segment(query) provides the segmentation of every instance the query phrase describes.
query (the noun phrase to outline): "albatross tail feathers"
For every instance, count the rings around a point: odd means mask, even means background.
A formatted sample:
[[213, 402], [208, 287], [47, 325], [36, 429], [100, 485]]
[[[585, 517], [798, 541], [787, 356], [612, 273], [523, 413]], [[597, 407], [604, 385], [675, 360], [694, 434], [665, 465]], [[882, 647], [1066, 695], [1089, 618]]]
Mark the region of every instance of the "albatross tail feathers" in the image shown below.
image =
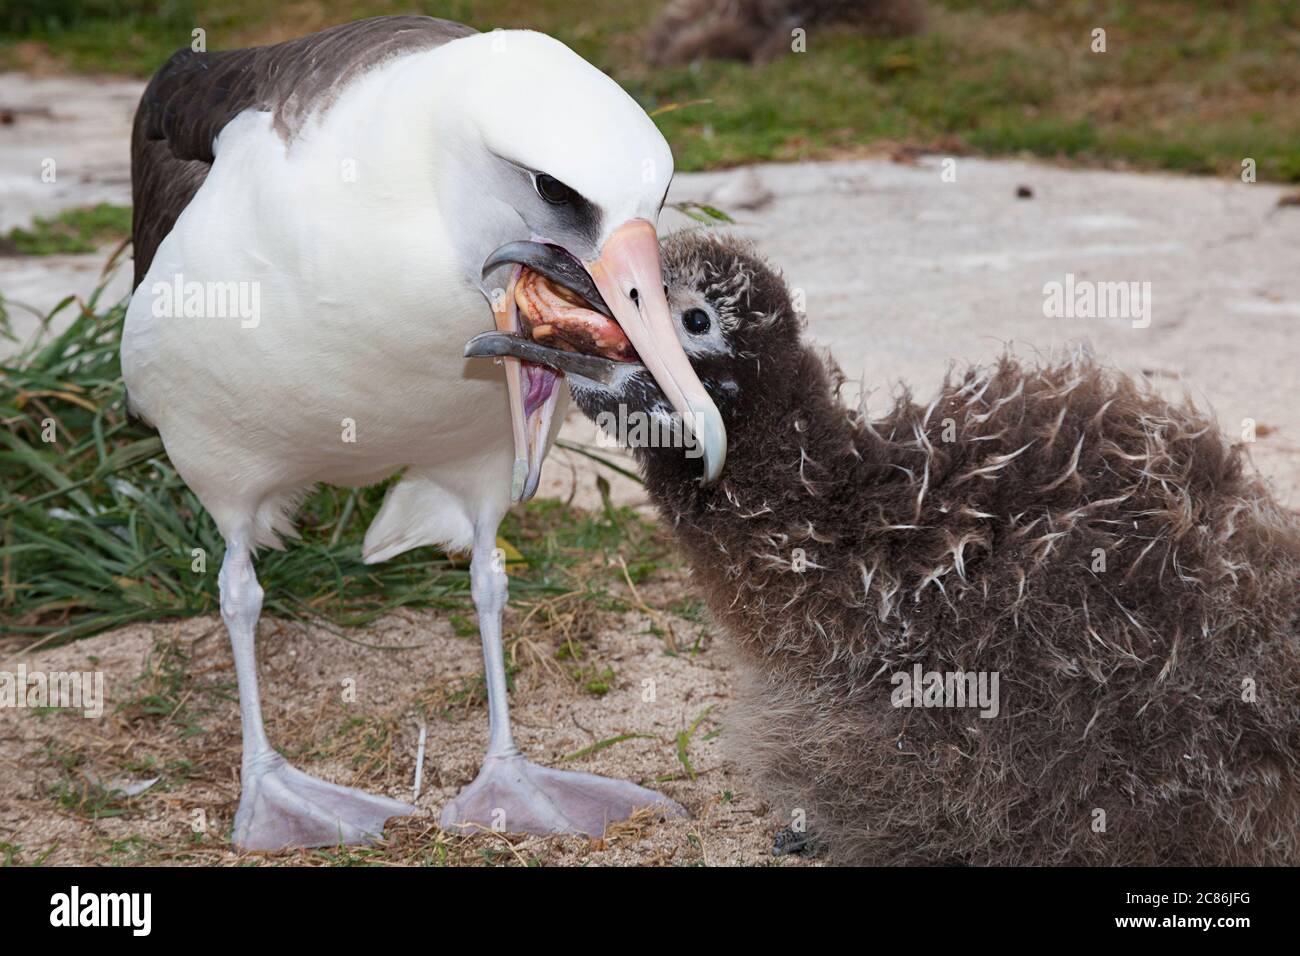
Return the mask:
[[409, 473], [390, 489], [378, 514], [368, 529], [363, 542], [363, 560], [368, 564], [379, 563], [419, 546], [438, 545], [450, 551], [468, 552], [472, 548], [474, 539], [474, 520], [459, 496], [454, 495], [429, 477], [415, 473]]

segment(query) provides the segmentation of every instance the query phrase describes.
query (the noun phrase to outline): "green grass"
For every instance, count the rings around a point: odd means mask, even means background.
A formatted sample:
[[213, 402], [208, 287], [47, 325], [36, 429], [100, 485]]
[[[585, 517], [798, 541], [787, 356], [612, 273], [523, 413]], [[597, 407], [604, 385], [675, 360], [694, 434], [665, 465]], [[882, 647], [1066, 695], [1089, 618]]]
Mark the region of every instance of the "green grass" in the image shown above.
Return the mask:
[[46, 754], [59, 773], [59, 779], [47, 784], [49, 792], [63, 810], [76, 816], [98, 820], [122, 815], [125, 811], [128, 798], [119, 792], [108, 790], [79, 773], [78, 769], [86, 762], [85, 754], [52, 741], [46, 744]]
[[[1237, 175], [1243, 157], [1255, 158], [1260, 179], [1300, 180], [1300, 0], [1236, 4], [1217, 0], [931, 0], [931, 27], [917, 38], [865, 38], [844, 30], [810, 29], [807, 51], [758, 66], [723, 61], [655, 71], [644, 63], [644, 33], [660, 5], [636, 0], [594, 0], [580, 5], [562, 0], [320, 0], [308, 6], [262, 0], [11, 0], [1, 18], [0, 63], [16, 66], [45, 57], [74, 70], [148, 76], [200, 26], [211, 51], [268, 42], [367, 15], [420, 12], [461, 20], [482, 29], [528, 26], [554, 34], [617, 79], [656, 116], [684, 170], [763, 160], [788, 160], [844, 155], [901, 144], [951, 152], [1018, 153], [1083, 162]], [[1107, 30], [1107, 53], [1090, 51], [1091, 30]]]
[[[0, 367], [0, 547], [0, 635], [28, 635], [51, 645], [138, 620], [184, 617], [216, 611], [216, 578], [224, 548], [213, 522], [168, 463], [156, 433], [127, 417], [117, 352], [124, 306], [101, 309], [93, 299], [61, 334], [42, 346], [26, 349]], [[351, 492], [330, 489], [314, 495], [301, 512], [305, 540], [294, 548], [265, 555], [258, 566], [270, 613], [293, 618], [319, 614], [338, 624], [361, 624], [403, 605], [424, 605], [465, 591], [466, 572], [441, 555], [416, 552], [371, 569], [361, 563], [357, 538], [380, 503], [379, 489]], [[55, 312], [79, 307], [70, 300]]]
[[94, 206], [67, 210], [51, 218], [37, 218], [30, 229], [15, 227], [6, 235], [0, 237], [0, 253], [30, 255], [93, 253], [108, 243], [121, 241], [130, 235], [132, 213], [130, 208], [103, 203]]
[[[204, 722], [222, 699], [236, 699], [236, 690], [233, 681], [211, 681], [196, 685], [189, 672], [189, 653], [179, 640], [155, 640], [145, 663], [143, 671], [131, 684], [130, 695], [113, 709], [126, 722], [158, 721], [175, 725], [181, 739], [201, 736], [209, 730]], [[186, 761], [175, 761], [168, 764], [163, 775], [169, 779], [183, 779], [191, 774], [193, 766]], [[123, 765], [122, 769], [137, 776], [158, 775], [151, 758], [145, 758], [148, 766]]]
[[[125, 307], [101, 309], [93, 299], [61, 335], [44, 345], [20, 352], [0, 369], [0, 420], [0, 559], [0, 635], [27, 635], [55, 644], [136, 620], [185, 617], [216, 610], [216, 577], [224, 547], [211, 520], [165, 458], [157, 434], [126, 416], [117, 349]], [[303, 510], [304, 544], [262, 558], [257, 571], [267, 588], [269, 613], [292, 617], [321, 613], [338, 623], [361, 623], [402, 605], [423, 604], [464, 590], [465, 573], [441, 555], [413, 554], [372, 569], [361, 564], [355, 537], [378, 505], [378, 493], [327, 491], [312, 497]]]
[[[703, 710], [688, 727], [679, 732], [676, 737], [676, 753], [678, 761], [682, 764], [685, 774], [689, 779], [694, 780], [697, 774], [689, 755], [689, 751], [692, 740], [712, 709], [712, 704]], [[658, 777], [657, 782], [664, 782], [674, 777]]]
[[[181, 618], [218, 611], [216, 579], [225, 548], [213, 522], [168, 462], [157, 434], [125, 413], [118, 349], [124, 305], [104, 306], [94, 297], [84, 307], [69, 298], [48, 319], [70, 310], [78, 313], [61, 335], [22, 350], [0, 366], [0, 636], [49, 646], [136, 621]], [[356, 490], [321, 488], [307, 499], [297, 515], [303, 539], [259, 556], [256, 570], [266, 592], [265, 613], [342, 628], [362, 626], [401, 607], [438, 607], [458, 612], [460, 633], [470, 633], [467, 562], [424, 547], [372, 567], [361, 562], [361, 539], [381, 504], [386, 484]], [[500, 532], [522, 552], [522, 561], [512, 568], [512, 597], [528, 601], [580, 591], [605, 608], [622, 605], [608, 590], [621, 579], [621, 569], [606, 557], [619, 552], [644, 575], [658, 566], [668, 549], [652, 525], [627, 508], [595, 513], [574, 511], [557, 502], [539, 502], [508, 517]]]

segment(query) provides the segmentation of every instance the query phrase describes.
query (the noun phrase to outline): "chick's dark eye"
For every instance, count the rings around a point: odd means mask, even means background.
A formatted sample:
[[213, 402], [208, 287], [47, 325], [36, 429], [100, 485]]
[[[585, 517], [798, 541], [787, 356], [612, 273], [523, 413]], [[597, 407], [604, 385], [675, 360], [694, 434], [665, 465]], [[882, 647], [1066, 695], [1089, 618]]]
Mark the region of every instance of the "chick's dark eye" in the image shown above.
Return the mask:
[[535, 184], [538, 194], [548, 203], [560, 205], [568, 202], [574, 197], [571, 189], [559, 180], [547, 174], [541, 173], [536, 176]]
[[686, 311], [682, 317], [683, 327], [690, 333], [694, 335], [701, 335], [707, 333], [711, 326], [711, 319], [707, 312], [699, 308], [693, 308]]

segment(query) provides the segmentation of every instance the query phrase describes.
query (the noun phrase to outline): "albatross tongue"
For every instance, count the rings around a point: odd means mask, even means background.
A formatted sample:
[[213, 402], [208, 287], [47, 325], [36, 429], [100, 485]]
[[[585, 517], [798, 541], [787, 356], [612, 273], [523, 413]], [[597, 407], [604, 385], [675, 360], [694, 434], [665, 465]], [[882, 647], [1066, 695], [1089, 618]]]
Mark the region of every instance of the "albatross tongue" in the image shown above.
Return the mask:
[[[505, 358], [505, 368], [515, 448], [511, 487], [511, 500], [517, 502], [529, 500], [537, 489], [555, 408], [559, 397], [558, 381], [563, 375], [550, 368], [515, 358]], [[521, 332], [521, 316], [515, 300], [515, 289], [522, 277], [520, 268], [515, 268], [510, 287], [495, 311], [496, 326], [501, 332], [516, 333]]]
[[524, 392], [524, 414], [527, 419], [550, 398], [555, 389], [562, 374], [550, 368], [530, 362], [523, 362]]
[[[638, 362], [637, 352], [617, 321], [591, 308], [581, 295], [529, 267], [515, 265], [508, 290], [495, 312], [498, 331], [520, 336], [551, 348], [621, 362]], [[558, 384], [564, 372], [517, 357], [505, 357], [515, 448], [511, 500], [526, 501], [536, 492], [559, 392]]]
[[540, 480], [540, 472], [546, 454], [549, 435], [560, 392], [557, 385], [562, 375], [554, 370], [529, 362], [513, 363], [507, 358], [507, 363], [521, 366], [522, 411], [524, 422], [524, 440], [522, 452], [516, 439], [516, 457], [512, 482], [512, 498], [517, 501], [527, 501], [535, 494]]

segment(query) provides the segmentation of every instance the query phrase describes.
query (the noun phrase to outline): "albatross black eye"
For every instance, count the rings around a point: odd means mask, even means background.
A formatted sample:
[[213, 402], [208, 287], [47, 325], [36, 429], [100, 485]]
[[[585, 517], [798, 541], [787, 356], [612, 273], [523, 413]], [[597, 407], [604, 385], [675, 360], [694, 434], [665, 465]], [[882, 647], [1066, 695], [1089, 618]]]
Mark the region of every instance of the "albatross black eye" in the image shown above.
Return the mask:
[[554, 177], [544, 173], [538, 173], [535, 179], [535, 186], [538, 193], [548, 203], [559, 205], [570, 202], [574, 194], [570, 188]]
[[700, 308], [693, 308], [686, 311], [682, 317], [683, 327], [690, 333], [694, 335], [702, 335], [708, 332], [711, 326], [711, 319], [707, 312]]

